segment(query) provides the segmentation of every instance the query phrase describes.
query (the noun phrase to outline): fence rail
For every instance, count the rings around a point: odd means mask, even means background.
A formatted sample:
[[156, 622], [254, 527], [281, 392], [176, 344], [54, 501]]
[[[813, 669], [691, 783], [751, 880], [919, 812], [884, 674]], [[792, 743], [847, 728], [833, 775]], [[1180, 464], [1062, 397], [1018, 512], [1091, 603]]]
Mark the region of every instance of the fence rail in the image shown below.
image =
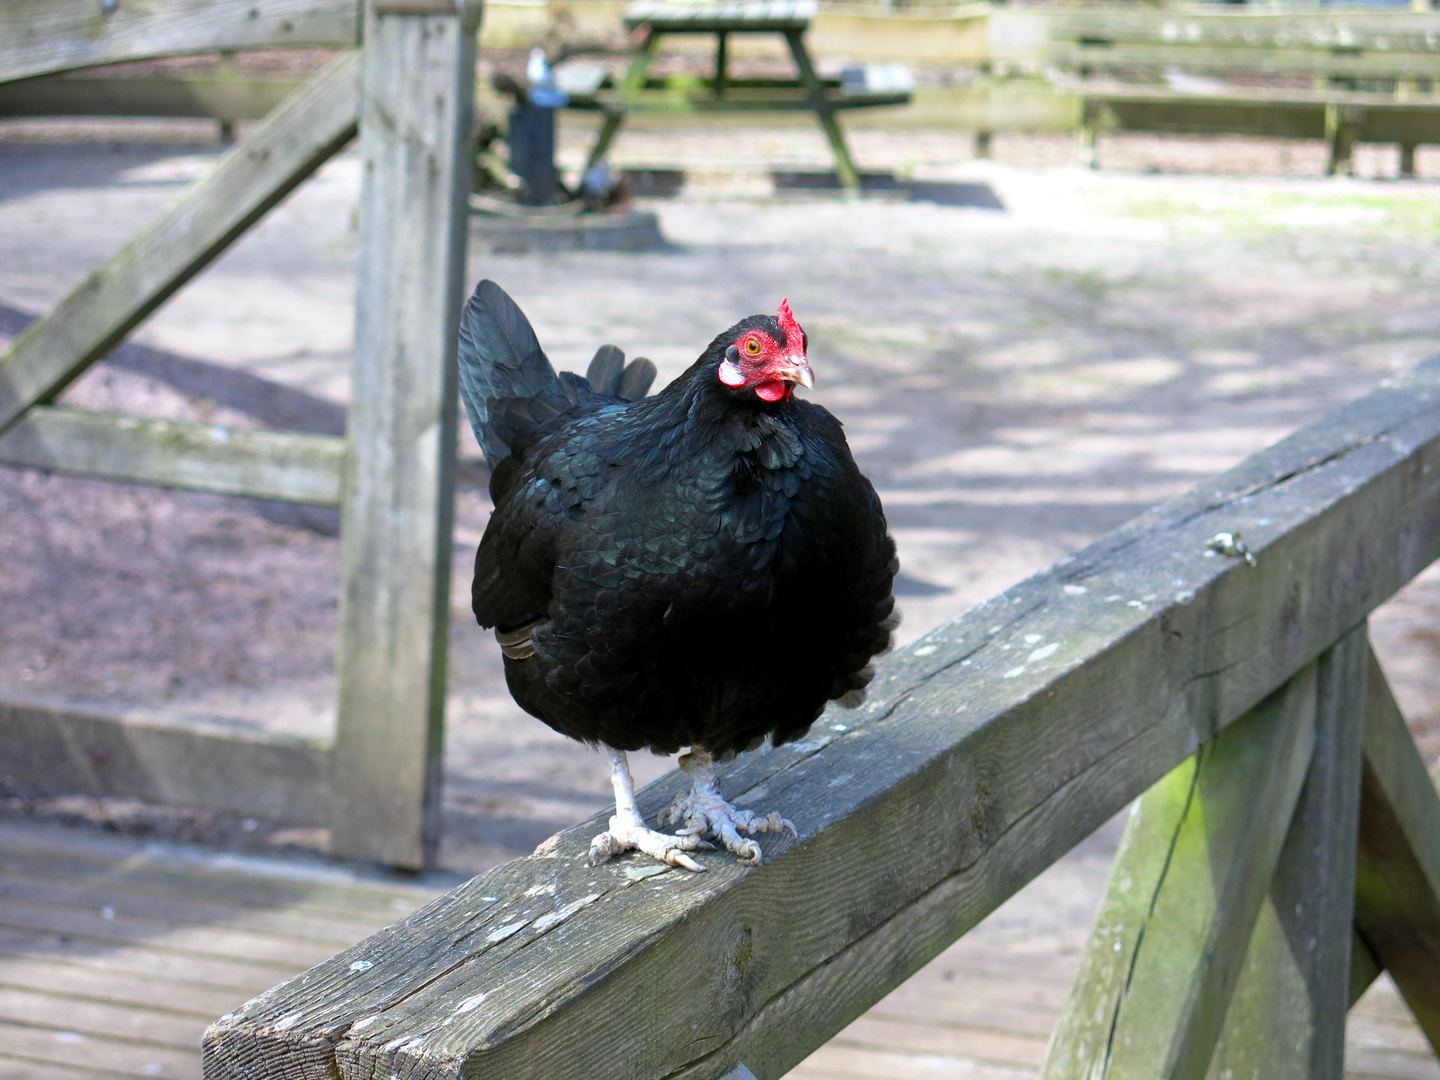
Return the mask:
[[[1258, 730], [1291, 783], [1270, 795], [1270, 814], [1232, 847], [1242, 868], [1218, 922], [1247, 938], [1266, 869], [1294, 858], [1274, 851], [1298, 798], [1295, 779], [1335, 758], [1333, 730], [1358, 731], [1352, 677], [1367, 615], [1440, 554], [1440, 357], [1342, 409], [884, 659], [867, 705], [857, 713], [827, 712], [804, 742], [739, 758], [721, 784], [742, 806], [761, 800], [796, 823], [798, 838], [769, 845], [765, 864], [751, 870], [718, 856], [700, 876], [628, 859], [588, 868], [583, 857], [599, 819], [562, 831], [532, 856], [500, 867], [215, 1023], [205, 1040], [208, 1080], [260, 1077], [475, 1076], [506, 1080], [614, 1075], [714, 1080], [742, 1063], [763, 1080], [782, 1075], [1101, 824], [1197, 751]], [[1181, 958], [1178, 986], [1235, 987], [1216, 959], [1235, 960], [1234, 948]], [[1178, 1004], [1171, 1017], [1192, 1067], [1216, 1026]], [[680, 790], [674, 773], [641, 792], [641, 811], [652, 816]], [[1215, 553], [1212, 537], [1242, 530], [1257, 564]], [[1433, 952], [1420, 961], [1411, 988], [1440, 986]], [[1440, 821], [1440, 799], [1411, 789], [1421, 821]], [[1438, 882], [1422, 877], [1418, 891], [1433, 910]], [[1418, 758], [1408, 735], [1389, 759]]]

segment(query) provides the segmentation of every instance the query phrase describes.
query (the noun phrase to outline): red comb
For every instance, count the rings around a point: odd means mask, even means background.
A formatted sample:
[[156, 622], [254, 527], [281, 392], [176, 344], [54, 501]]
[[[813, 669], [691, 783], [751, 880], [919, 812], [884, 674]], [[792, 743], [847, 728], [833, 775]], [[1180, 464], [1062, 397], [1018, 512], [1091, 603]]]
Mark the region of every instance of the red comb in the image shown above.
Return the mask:
[[788, 349], [804, 354], [804, 333], [794, 318], [788, 303], [788, 299], [782, 299], [777, 310], [777, 317], [786, 339]]

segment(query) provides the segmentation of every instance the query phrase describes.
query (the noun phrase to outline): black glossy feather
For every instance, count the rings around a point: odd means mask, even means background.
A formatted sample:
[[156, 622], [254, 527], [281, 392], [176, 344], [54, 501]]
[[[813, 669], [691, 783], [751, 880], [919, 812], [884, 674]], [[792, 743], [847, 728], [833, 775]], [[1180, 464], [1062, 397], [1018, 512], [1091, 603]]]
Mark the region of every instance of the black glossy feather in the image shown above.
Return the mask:
[[[839, 422], [820, 406], [794, 399], [772, 404], [720, 384], [716, 373], [727, 347], [746, 328], [780, 334], [774, 318], [755, 315], [715, 339], [697, 363], [655, 396], [627, 401], [627, 391], [644, 394], [655, 366], [639, 359], [623, 369], [620, 350], [601, 349], [585, 379], [565, 373], [548, 382], [514, 361], [514, 335], [478, 324], [495, 310], [515, 324], [518, 313], [488, 297], [466, 309], [473, 341], [507, 345], [470, 350], [476, 363], [497, 352], [509, 370], [471, 379], [482, 395], [471, 409], [501, 441], [504, 453], [491, 477], [495, 508], [477, 554], [472, 598], [477, 620], [501, 632], [509, 686], [520, 705], [565, 735], [622, 749], [703, 747], [720, 756], [749, 748], [768, 736], [778, 743], [802, 736], [829, 700], [857, 703], [870, 676], [869, 662], [890, 643], [896, 558], [877, 496], [853, 462]], [[511, 392], [522, 384], [537, 387], [529, 397]]]

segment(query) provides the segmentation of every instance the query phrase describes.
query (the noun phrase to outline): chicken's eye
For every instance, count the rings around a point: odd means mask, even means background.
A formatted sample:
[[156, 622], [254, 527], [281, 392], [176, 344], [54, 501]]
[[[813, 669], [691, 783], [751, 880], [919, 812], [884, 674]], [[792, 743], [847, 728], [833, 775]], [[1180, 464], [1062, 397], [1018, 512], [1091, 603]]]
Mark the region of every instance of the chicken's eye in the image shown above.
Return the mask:
[[758, 340], [752, 337], [746, 340], [744, 347], [746, 354], [750, 356], [755, 356], [759, 354], [761, 350], [761, 346]]

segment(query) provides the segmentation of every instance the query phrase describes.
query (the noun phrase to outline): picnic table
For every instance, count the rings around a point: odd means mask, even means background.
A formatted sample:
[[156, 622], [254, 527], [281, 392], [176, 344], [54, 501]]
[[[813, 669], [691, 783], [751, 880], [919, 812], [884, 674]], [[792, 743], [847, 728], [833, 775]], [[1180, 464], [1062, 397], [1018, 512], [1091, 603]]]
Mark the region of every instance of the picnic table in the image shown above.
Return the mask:
[[[643, 33], [637, 52], [618, 86], [609, 77], [597, 78], [593, 86], [569, 91], [568, 108], [603, 111], [604, 120], [586, 164], [587, 171], [603, 161], [628, 114], [639, 111], [677, 112], [811, 110], [816, 114], [834, 155], [839, 182], [848, 190], [859, 191], [861, 181], [836, 114], [843, 109], [905, 105], [911, 100], [909, 89], [870, 89], [863, 79], [824, 79], [818, 75], [803, 38], [816, 12], [816, 0], [747, 0], [737, 3], [644, 2], [631, 7], [623, 20], [628, 29]], [[728, 72], [730, 34], [778, 33], [784, 36], [798, 72], [795, 78], [731, 78]], [[716, 39], [715, 70], [711, 79], [666, 80], [649, 75], [663, 36], [671, 34], [714, 34]]]

